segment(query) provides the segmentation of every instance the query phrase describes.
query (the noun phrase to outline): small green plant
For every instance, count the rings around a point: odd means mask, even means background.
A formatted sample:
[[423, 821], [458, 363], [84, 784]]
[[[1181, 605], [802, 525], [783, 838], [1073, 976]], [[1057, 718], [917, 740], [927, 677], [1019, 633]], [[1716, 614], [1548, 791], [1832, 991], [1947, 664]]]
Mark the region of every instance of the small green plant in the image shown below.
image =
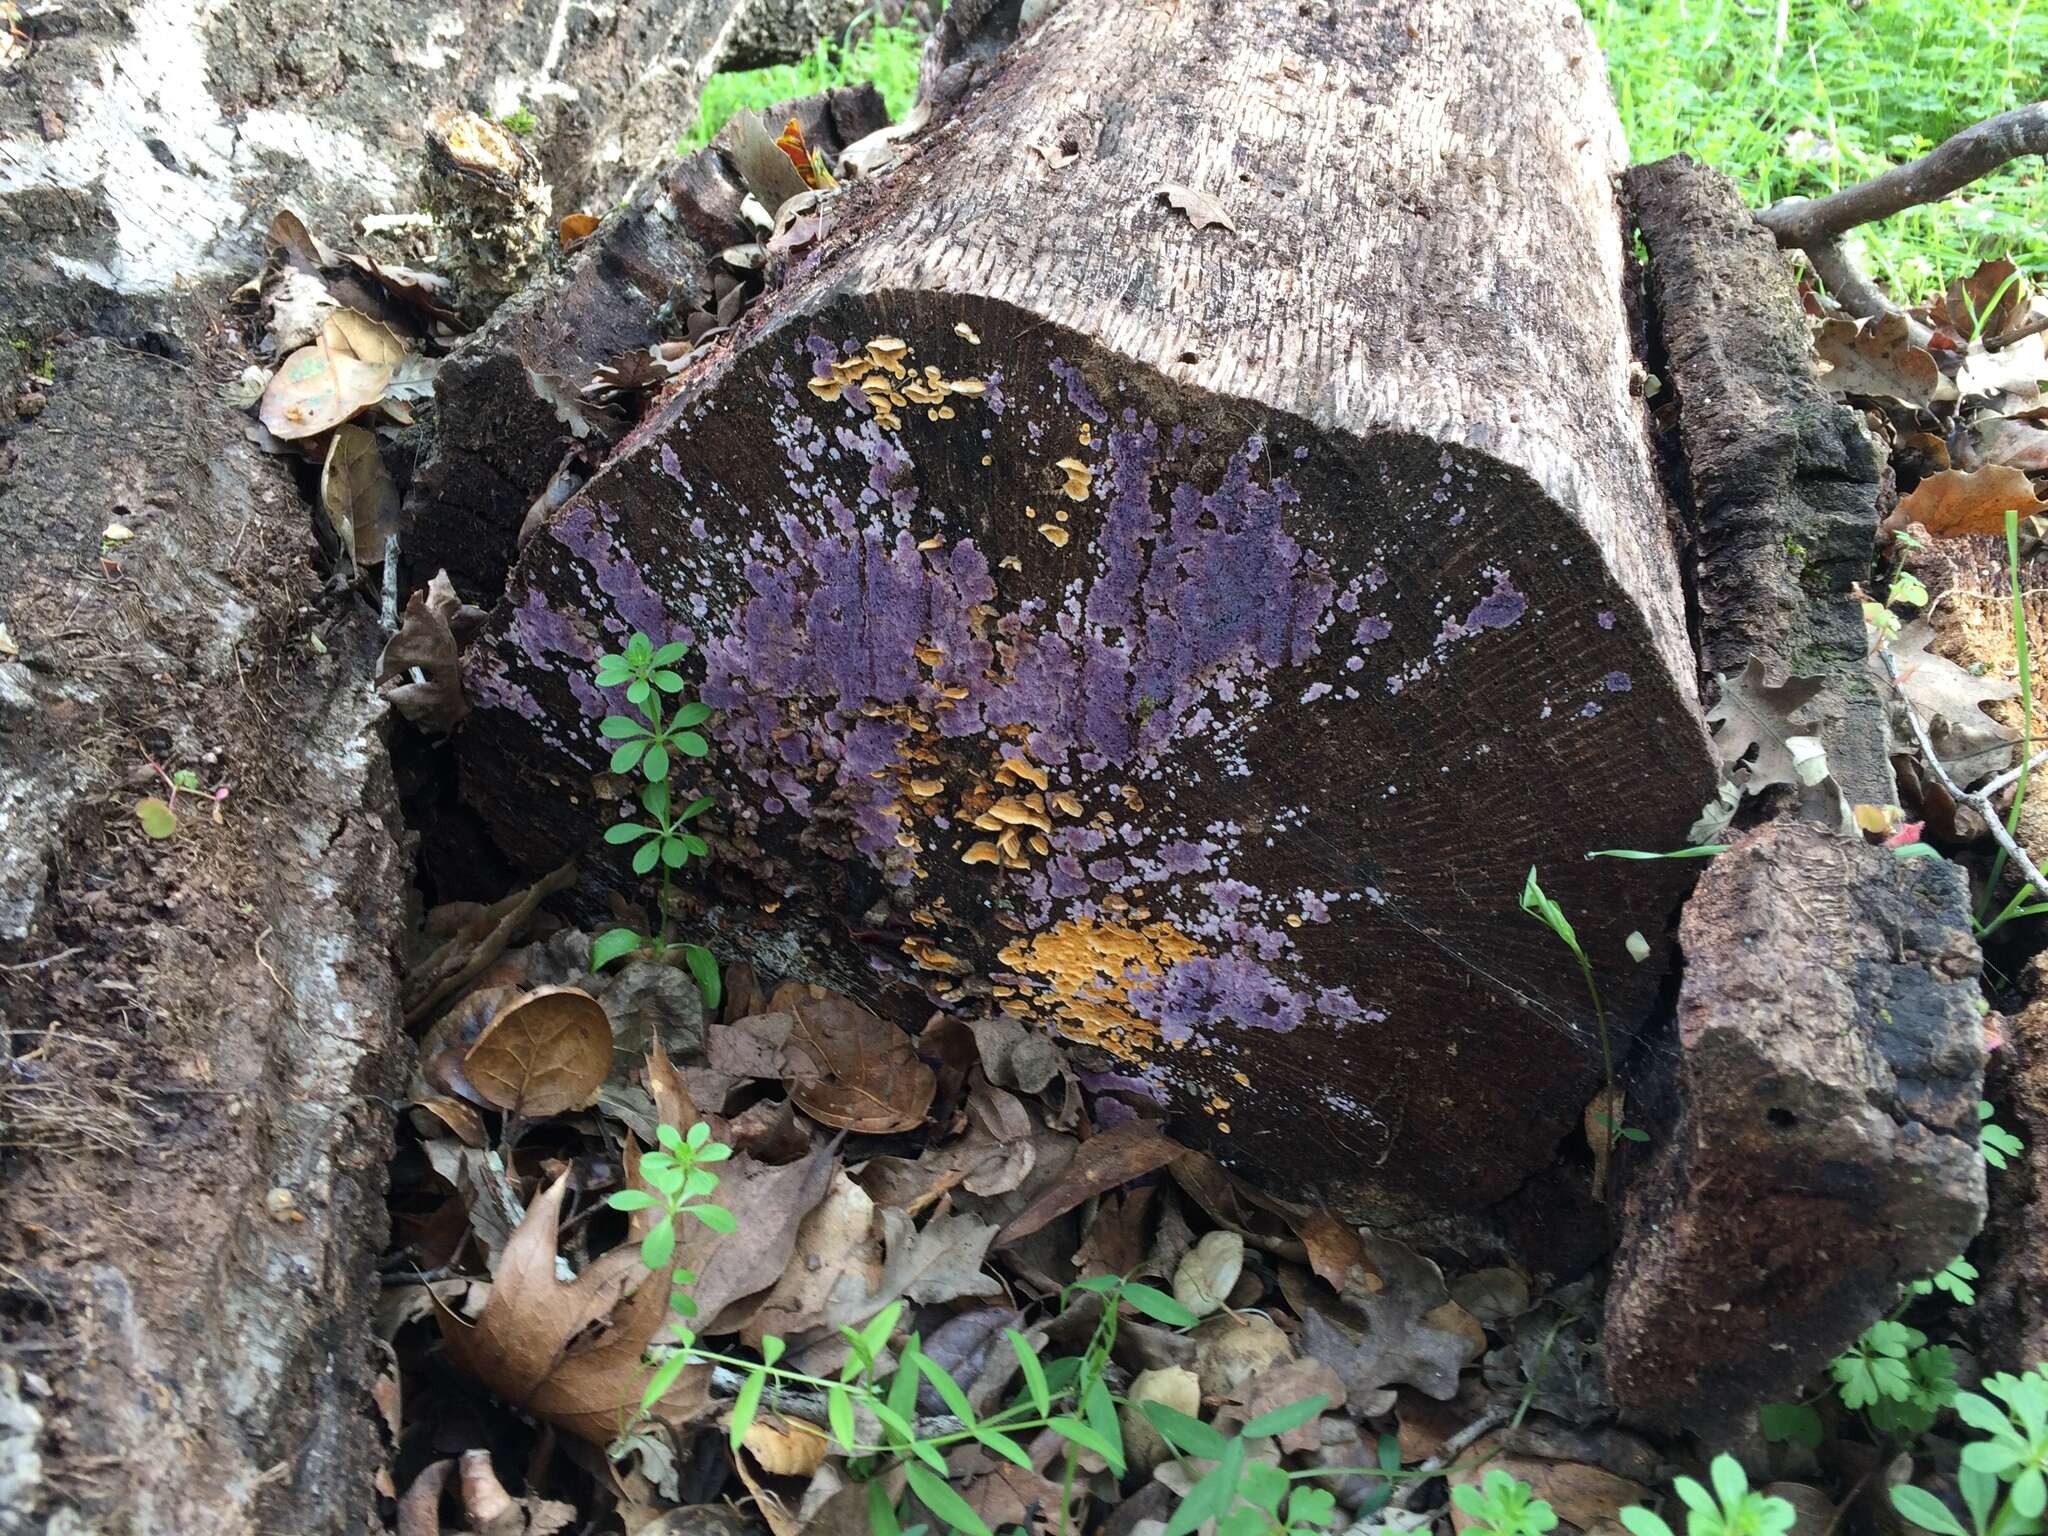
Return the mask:
[[137, 802], [134, 809], [145, 834], [152, 839], [167, 839], [174, 835], [179, 824], [177, 809], [179, 794], [197, 795], [204, 793], [213, 805], [213, 818], [217, 823], [221, 820], [220, 806], [228, 797], [231, 788], [224, 784], [209, 792], [203, 791], [200, 777], [191, 769], [167, 770], [153, 759], [148, 759], [149, 766], [165, 784], [168, 795], [147, 797]]
[[[1542, 889], [1535, 866], [1530, 866], [1520, 900], [1521, 909], [1544, 924], [1566, 946], [1578, 964], [1595, 1016], [1603, 1068], [1604, 1103], [1611, 1107], [1618, 1102], [1606, 1015], [1590, 962], [1563, 910]], [[1623, 1139], [1645, 1143], [1649, 1136], [1639, 1129], [1625, 1126], [1619, 1113], [1600, 1113], [1594, 1119], [1609, 1132], [1610, 1147]], [[1608, 851], [1619, 857], [1659, 857], [1655, 855], [1634, 855], [1627, 851]]]
[[1454, 1485], [1451, 1494], [1452, 1503], [1475, 1523], [1467, 1529], [1470, 1536], [1543, 1536], [1558, 1525], [1558, 1517], [1548, 1502], [1535, 1498], [1533, 1486], [1500, 1470], [1488, 1469], [1480, 1486]]
[[[1067, 1287], [1059, 1299], [1063, 1312], [1085, 1294], [1100, 1297], [1101, 1311], [1080, 1354], [1048, 1359], [1015, 1327], [1004, 1334], [1023, 1383], [1012, 1403], [980, 1413], [946, 1368], [923, 1352], [919, 1336], [895, 1339], [906, 1305], [893, 1301], [858, 1328], [840, 1327], [849, 1354], [835, 1376], [811, 1374], [785, 1366], [786, 1341], [766, 1335], [755, 1359], [702, 1348], [690, 1324], [698, 1308], [687, 1292], [695, 1276], [679, 1268], [670, 1274], [670, 1320], [642, 1394], [641, 1413], [652, 1413], [691, 1365], [723, 1367], [740, 1375], [727, 1433], [736, 1451], [760, 1412], [785, 1392], [824, 1401], [828, 1433], [853, 1481], [866, 1484], [869, 1528], [879, 1536], [903, 1536], [903, 1514], [884, 1474], [901, 1467], [909, 1494], [946, 1527], [973, 1536], [993, 1536], [986, 1522], [948, 1482], [947, 1452], [970, 1441], [1020, 1468], [1032, 1466], [1024, 1444], [1045, 1430], [1064, 1442], [1063, 1505], [1071, 1502], [1081, 1454], [1093, 1454], [1121, 1477], [1128, 1463], [1110, 1365], [1124, 1307], [1168, 1328], [1193, 1329], [1198, 1317], [1170, 1294], [1119, 1276], [1096, 1277]], [[1335, 1497], [1311, 1481], [1354, 1472], [1382, 1479], [1365, 1512], [1376, 1512], [1402, 1473], [1395, 1437], [1383, 1437], [1377, 1468], [1285, 1470], [1253, 1456], [1255, 1448], [1313, 1420], [1329, 1403], [1318, 1394], [1251, 1419], [1232, 1436], [1157, 1402], [1139, 1405], [1172, 1454], [1215, 1462], [1191, 1487], [1167, 1524], [1165, 1536], [1186, 1536], [1213, 1519], [1218, 1536], [1312, 1536], [1335, 1522]], [[720, 1182], [712, 1167], [732, 1154], [700, 1123], [683, 1132], [666, 1124], [658, 1129], [659, 1147], [638, 1160], [640, 1187], [611, 1194], [610, 1208], [631, 1215], [659, 1212], [639, 1241], [641, 1265], [658, 1276], [675, 1260], [678, 1225], [686, 1216], [721, 1234], [737, 1230], [732, 1212], [707, 1200]], [[917, 1397], [927, 1384], [945, 1406], [946, 1418], [920, 1417]], [[1550, 1525], [1528, 1525], [1502, 1536], [1540, 1536]]]
[[498, 120], [501, 125], [516, 135], [525, 136], [534, 132], [538, 126], [538, 120], [534, 113], [524, 104], [520, 104], [511, 111], [501, 116]]
[[[594, 673], [599, 687], [624, 687], [628, 703], [639, 715], [609, 715], [600, 723], [600, 735], [613, 745], [608, 767], [617, 775], [639, 774], [646, 780], [637, 797], [648, 820], [619, 822], [605, 831], [607, 844], [633, 847], [632, 868], [639, 876], [660, 872], [657, 932], [651, 936], [623, 926], [603, 933], [592, 944], [591, 968], [598, 970], [627, 955], [643, 952], [660, 962], [679, 952], [712, 1007], [717, 1005], [722, 987], [716, 957], [702, 945], [669, 942], [671, 877], [691, 860], [708, 857], [708, 844], [687, 826], [714, 803], [703, 795], [677, 810], [669, 781], [681, 758], [703, 758], [710, 744], [697, 729], [712, 713], [704, 703], [681, 698], [687, 684], [674, 667], [688, 652], [681, 641], [658, 646], [650, 636], [636, 632], [621, 653], [600, 656]], [[664, 711], [663, 699], [673, 700], [673, 709]]]
[[1992, 1119], [1995, 1112], [1990, 1102], [1980, 1100], [1977, 1105], [1980, 1139], [1980, 1154], [1991, 1167], [2004, 1171], [2008, 1166], [2009, 1159], [2020, 1154], [2024, 1149], [2024, 1143], [2015, 1135]]
[[1995, 1478], [2008, 1486], [2005, 1497], [2011, 1511], [2023, 1521], [2038, 1522], [2048, 1507], [2048, 1367], [2038, 1367], [2024, 1374], [1999, 1373], [1983, 1380], [1984, 1393], [1959, 1393], [1953, 1402], [1959, 1419], [1988, 1437], [1963, 1448], [1963, 1468]]
[[[1672, 1488], [1687, 1509], [1687, 1536], [1781, 1536], [1792, 1528], [1797, 1515], [1793, 1504], [1782, 1498], [1750, 1490], [1743, 1468], [1731, 1455], [1716, 1455], [1709, 1468], [1712, 1491], [1691, 1477], [1678, 1477]], [[1671, 1527], [1660, 1515], [1637, 1504], [1620, 1510], [1620, 1521], [1633, 1536], [1674, 1536]]]
[[1966, 1528], [1936, 1496], [1910, 1483], [1893, 1486], [1890, 1497], [1897, 1512], [1912, 1524], [1938, 1536], [2037, 1536], [2043, 1529], [2041, 1520], [2023, 1518], [2013, 1510], [2010, 1498], [2000, 1501], [2000, 1479], [1964, 1464], [1957, 1473], [1957, 1487], [1971, 1522]]

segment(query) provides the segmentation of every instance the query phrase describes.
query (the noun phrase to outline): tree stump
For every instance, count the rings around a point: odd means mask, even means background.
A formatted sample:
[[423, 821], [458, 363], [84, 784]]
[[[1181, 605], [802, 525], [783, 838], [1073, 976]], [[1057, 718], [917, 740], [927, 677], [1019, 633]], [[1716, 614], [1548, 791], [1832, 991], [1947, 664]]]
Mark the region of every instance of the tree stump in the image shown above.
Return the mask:
[[[1630, 381], [1625, 242], [1610, 181], [1625, 157], [1593, 43], [1566, 0], [1308, 5], [1071, 7], [1040, 27], [893, 174], [835, 195], [767, 294], [527, 546], [467, 671], [474, 711], [458, 743], [466, 793], [510, 855], [536, 869], [588, 847], [633, 789], [606, 774], [592, 661], [633, 629], [691, 642], [692, 684], [714, 708], [717, 877], [766, 915], [724, 926], [719, 942], [876, 993], [894, 975], [945, 1007], [997, 1006], [1102, 1048], [1111, 1082], [1169, 1103], [1181, 1135], [1251, 1173], [1363, 1215], [1477, 1204], [1516, 1189], [1572, 1132], [1602, 1076], [1592, 1006], [1570, 954], [1516, 905], [1530, 865], [1579, 926], [1621, 1047], [1658, 984], [1686, 866], [1584, 859], [1591, 848], [1674, 849], [1714, 789], [1669, 525]], [[1622, 941], [1641, 929], [1653, 958], [1632, 963]]]

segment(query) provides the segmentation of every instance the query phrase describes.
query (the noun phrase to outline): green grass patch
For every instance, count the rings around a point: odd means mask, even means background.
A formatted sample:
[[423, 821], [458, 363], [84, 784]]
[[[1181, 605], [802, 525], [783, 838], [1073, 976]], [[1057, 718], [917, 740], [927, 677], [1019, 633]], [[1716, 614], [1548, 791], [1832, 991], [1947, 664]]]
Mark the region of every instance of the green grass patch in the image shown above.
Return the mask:
[[821, 37], [807, 56], [795, 64], [716, 74], [708, 82], [701, 98], [697, 124], [679, 140], [678, 152], [687, 152], [705, 146], [735, 111], [754, 110], [842, 85], [872, 82], [883, 96], [892, 119], [899, 119], [909, 110], [914, 97], [923, 35], [913, 27], [882, 25], [863, 30], [849, 45]]
[[[1963, 126], [2039, 98], [2048, 68], [2048, 0], [1868, 0], [1860, 7], [1836, 0], [1579, 0], [1608, 58], [1609, 75], [1635, 160], [1646, 161], [1682, 151], [1731, 175], [1754, 207], [1791, 195], [1820, 196], [1922, 154]], [[2020, 162], [1944, 203], [1910, 211], [1860, 231], [1850, 244], [1868, 271], [1901, 297], [1919, 301], [1990, 256], [2009, 254], [2038, 280], [2048, 273], [2048, 179], [2039, 158]]]

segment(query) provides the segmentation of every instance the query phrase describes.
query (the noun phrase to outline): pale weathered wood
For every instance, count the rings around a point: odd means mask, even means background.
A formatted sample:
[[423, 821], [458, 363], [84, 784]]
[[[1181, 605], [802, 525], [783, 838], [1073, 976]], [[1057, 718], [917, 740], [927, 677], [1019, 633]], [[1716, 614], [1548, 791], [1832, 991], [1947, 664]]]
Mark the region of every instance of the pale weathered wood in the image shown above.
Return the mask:
[[[1623, 1044], [1656, 986], [1682, 867], [1585, 861], [1588, 848], [1677, 846], [1713, 785], [1672, 547], [1630, 376], [1623, 237], [1610, 182], [1624, 155], [1591, 41], [1565, 2], [1328, 5], [1179, 3], [1067, 7], [1036, 28], [881, 182], [840, 194], [750, 315], [527, 547], [468, 670], [474, 711], [459, 742], [466, 793], [516, 860], [539, 868], [589, 844], [625, 787], [603, 779], [590, 660], [633, 626], [688, 639], [713, 722], [721, 944], [849, 985], [900, 1014], [997, 1004], [1102, 1048], [1102, 1065], [1173, 1104], [1180, 1132], [1240, 1165], [1361, 1210], [1476, 1203], [1513, 1191], [1570, 1135], [1600, 1075], [1590, 1007], [1568, 953], [1515, 905], [1531, 863], [1579, 923]], [[1237, 226], [1200, 228], [1160, 194], [1168, 182], [1199, 190]], [[1638, 967], [1622, 945], [1636, 928], [1658, 953]]]

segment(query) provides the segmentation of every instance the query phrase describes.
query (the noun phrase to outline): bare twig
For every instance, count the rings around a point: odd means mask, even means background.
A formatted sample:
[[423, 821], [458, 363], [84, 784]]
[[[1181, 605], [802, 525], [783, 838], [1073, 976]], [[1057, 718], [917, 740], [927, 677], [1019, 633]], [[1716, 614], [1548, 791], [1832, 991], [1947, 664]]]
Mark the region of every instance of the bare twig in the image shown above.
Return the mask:
[[[1872, 319], [1895, 309], [1839, 246], [1841, 236], [1857, 227], [1945, 197], [2020, 157], [2048, 154], [2048, 101], [2011, 110], [1959, 131], [1927, 155], [1819, 199], [1784, 199], [1755, 215], [1782, 249], [1801, 249], [1831, 295], [1852, 315]], [[2018, 338], [2000, 338], [1999, 345]]]
[[1961, 130], [1921, 159], [1892, 168], [1866, 181], [1818, 199], [1785, 199], [1756, 215], [1782, 248], [1812, 249], [1833, 241], [1851, 229], [1942, 198], [2022, 156], [2048, 154], [2048, 102], [2039, 102], [1998, 115]]
[[1982, 344], [1986, 352], [1996, 352], [2007, 346], [2048, 330], [2048, 315], [2039, 315], [2007, 331], [1985, 340]]
[[1968, 791], [1957, 782], [1940, 760], [1933, 747], [1926, 726], [1900, 684], [1900, 675], [1895, 657], [1888, 646], [1880, 649], [1879, 655], [1914, 735], [1925, 765], [1954, 800], [1978, 811], [1994, 839], [2024, 878], [2044, 899], [2048, 899], [2048, 880], [2035, 865], [2025, 850], [2004, 827], [2002, 818], [1986, 793]]
[[2016, 782], [2024, 774], [2029, 774], [2048, 762], [2048, 748], [2028, 759], [2021, 765], [2009, 770], [1980, 786], [1977, 793], [1989, 799], [1993, 798]]

